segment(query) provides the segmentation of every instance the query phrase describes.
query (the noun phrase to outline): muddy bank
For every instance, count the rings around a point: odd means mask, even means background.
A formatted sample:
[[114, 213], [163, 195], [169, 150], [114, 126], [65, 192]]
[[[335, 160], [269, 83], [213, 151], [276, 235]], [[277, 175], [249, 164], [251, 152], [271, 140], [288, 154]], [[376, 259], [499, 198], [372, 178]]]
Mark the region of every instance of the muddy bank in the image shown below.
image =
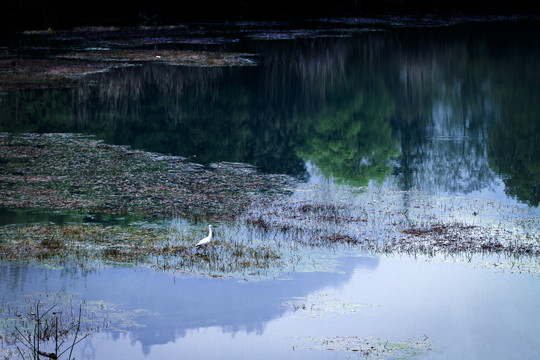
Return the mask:
[[217, 49], [199, 49], [194, 47], [204, 44], [219, 44], [232, 41], [216, 35], [205, 36], [198, 31], [192, 30], [180, 25], [167, 27], [148, 27], [126, 28], [94, 27], [55, 31], [51, 30], [39, 31], [27, 31], [18, 35], [18, 47], [7, 47], [0, 49], [0, 89], [68, 88], [91, 82], [93, 74], [110, 71], [119, 67], [134, 66], [150, 62], [176, 66], [209, 67], [256, 66], [256, 56], [252, 54], [224, 51]]
[[90, 76], [97, 73], [109, 71], [119, 67], [132, 66], [146, 62], [165, 63], [163, 64], [202, 67], [245, 66], [252, 66], [256, 65], [252, 55], [198, 51], [116, 50], [118, 51], [98, 51], [74, 52], [49, 58], [27, 58], [8, 53], [0, 57], [0, 88], [4, 89], [55, 88], [69, 88], [92, 80]]

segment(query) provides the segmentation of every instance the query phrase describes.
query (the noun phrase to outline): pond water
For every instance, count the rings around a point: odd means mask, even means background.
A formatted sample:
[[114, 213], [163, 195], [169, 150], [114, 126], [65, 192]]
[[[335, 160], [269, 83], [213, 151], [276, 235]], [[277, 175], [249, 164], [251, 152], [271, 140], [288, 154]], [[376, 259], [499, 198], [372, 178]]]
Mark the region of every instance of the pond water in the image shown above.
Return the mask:
[[[292, 39], [281, 39], [278, 32], [247, 31], [228, 34], [229, 41], [219, 37], [217, 44], [186, 44], [187, 38], [169, 39], [151, 38], [155, 48], [195, 49], [240, 51], [252, 54], [257, 66], [229, 67], [185, 67], [151, 63], [123, 68], [98, 75], [90, 85], [68, 90], [28, 90], [3, 92], [0, 107], [0, 130], [5, 131], [30, 132], [81, 132], [93, 134], [111, 144], [126, 144], [139, 149], [183, 156], [202, 164], [221, 161], [249, 163], [266, 173], [290, 174], [300, 179], [309, 179], [308, 162], [317, 167], [325, 178], [341, 184], [365, 187], [371, 181], [390, 184], [402, 190], [418, 189], [438, 193], [510, 198], [538, 208], [539, 150], [540, 123], [538, 119], [539, 71], [536, 65], [540, 59], [537, 22], [529, 23], [498, 23], [428, 28], [352, 29], [321, 33], [314, 30], [289, 34]], [[216, 34], [189, 34], [203, 42]]]
[[[248, 53], [253, 66], [209, 67], [174, 66], [151, 62], [118, 68], [91, 76], [92, 81], [69, 89], [4, 89], [0, 94], [0, 131], [11, 133], [85, 133], [111, 144], [184, 158], [213, 172], [215, 162], [248, 163], [264, 174], [285, 174], [297, 179], [296, 185], [279, 199], [283, 203], [331, 204], [335, 210], [354, 205], [347, 214], [358, 220], [354, 209], [365, 211], [367, 220], [346, 225], [346, 236], [362, 233], [367, 238], [387, 238], [386, 227], [379, 225], [402, 215], [411, 225], [424, 221], [481, 226], [495, 238], [505, 236], [526, 239], [533, 250], [539, 248], [540, 216], [540, 29], [537, 22], [495, 22], [428, 27], [355, 25], [261, 28], [248, 24], [229, 24], [230, 29], [203, 27], [172, 37], [144, 38], [147, 48], [227, 51]], [[286, 267], [260, 279], [236, 275], [219, 278], [158, 271], [146, 266], [99, 266], [90, 270], [73, 265], [27, 264], [2, 258], [0, 265], [0, 290], [4, 319], [11, 306], [24, 306], [48, 294], [67, 294], [95, 314], [93, 333], [74, 348], [76, 359], [153, 359], [176, 358], [262, 359], [397, 358], [462, 359], [535, 359], [540, 357], [539, 268], [538, 255], [514, 257], [488, 251], [436, 256], [419, 252], [368, 251], [350, 246], [323, 248], [298, 251], [321, 265]], [[17, 210], [8, 206], [0, 209], [0, 225], [100, 223], [104, 226], [122, 226], [142, 222], [137, 218], [32, 209]], [[130, 47], [108, 39], [71, 38], [30, 45], [30, 51], [53, 53], [85, 48]], [[317, 222], [272, 209], [275, 223], [284, 228], [317, 228]], [[175, 227], [195, 227], [201, 235], [206, 227], [205, 219], [158, 219]], [[258, 214], [259, 225], [271, 210], [265, 204], [253, 204], [247, 211]], [[230, 222], [219, 223], [216, 238], [232, 238]], [[259, 235], [266, 242], [271, 235]]]
[[[5, 301], [19, 299], [32, 292], [76, 292], [80, 298], [114, 304], [128, 310], [136, 309], [148, 311], [134, 318], [139, 326], [115, 331], [103, 331], [85, 340], [76, 349], [78, 359], [114, 359], [120, 357], [155, 359], [171, 358], [204, 358], [215, 357], [228, 359], [277, 358], [347, 358], [354, 354], [335, 347], [334, 352], [320, 344], [317, 339], [347, 337], [353, 339], [345, 346], [361, 348], [354, 337], [365, 338], [375, 337], [394, 343], [406, 342], [410, 338], [423, 339], [428, 335], [431, 351], [425, 355], [421, 347], [417, 352], [427, 358], [453, 359], [457, 358], [532, 359], [538, 355], [539, 347], [537, 336], [540, 317], [537, 308], [540, 291], [537, 278], [516, 274], [500, 273], [462, 263], [374, 257], [350, 256], [342, 259], [339, 273], [300, 273], [284, 275], [274, 280], [249, 282], [236, 279], [213, 279], [197, 277], [176, 277], [155, 271], [112, 268], [89, 274], [73, 271], [50, 270], [3, 264], [1, 290]], [[376, 358], [395, 358], [402, 354], [382, 355]]]

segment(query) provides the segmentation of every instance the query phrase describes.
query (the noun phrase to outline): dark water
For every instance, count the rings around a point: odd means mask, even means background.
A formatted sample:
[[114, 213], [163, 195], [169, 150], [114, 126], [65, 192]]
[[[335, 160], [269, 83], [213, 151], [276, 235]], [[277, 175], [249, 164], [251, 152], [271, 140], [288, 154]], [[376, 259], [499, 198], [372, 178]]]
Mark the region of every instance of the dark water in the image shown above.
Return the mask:
[[[1, 93], [0, 130], [26, 132], [81, 132], [94, 134], [108, 142], [157, 152], [184, 156], [203, 164], [219, 161], [249, 162], [266, 173], [286, 173], [301, 179], [309, 179], [306, 163], [316, 166], [325, 177], [342, 184], [362, 186], [372, 181], [389, 183], [403, 190], [418, 189], [451, 194], [467, 194], [486, 191], [535, 207], [539, 205], [540, 157], [540, 45], [539, 26], [535, 23], [494, 23], [435, 28], [401, 28], [382, 31], [344, 32], [346, 36], [304, 38], [288, 40], [259, 40], [248, 34], [230, 32], [231, 41], [204, 47], [209, 50], [245, 51], [254, 54], [258, 65], [253, 67], [195, 68], [153, 64], [123, 68], [98, 76], [92, 85], [69, 90], [20, 90]], [[187, 48], [191, 46], [168, 44], [174, 48]]]

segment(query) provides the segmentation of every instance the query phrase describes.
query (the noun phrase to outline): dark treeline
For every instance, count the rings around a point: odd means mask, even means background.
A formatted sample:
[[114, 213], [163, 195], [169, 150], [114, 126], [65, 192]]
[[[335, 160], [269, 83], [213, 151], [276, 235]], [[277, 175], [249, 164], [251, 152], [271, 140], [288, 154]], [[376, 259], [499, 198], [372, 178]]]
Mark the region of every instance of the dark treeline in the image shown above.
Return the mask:
[[175, 1], [155, 0], [100, 0], [90, 1], [48, 0], [4, 0], [0, 15], [0, 30], [6, 32], [29, 29], [68, 28], [76, 26], [121, 26], [170, 24], [185, 21], [250, 20], [286, 19], [290, 20], [317, 17], [350, 16], [360, 16], [386, 14], [457, 14], [461, 13], [478, 14], [536, 14], [540, 12], [540, 6], [538, 2], [526, 0], [457, 0], [453, 1], [431, 0], [335, 0], [331, 1], [313, 0], [307, 5], [304, 1], [286, 0], [260, 1], [250, 0], [233, 0], [229, 1], [207, 0], [188, 1], [182, 0]]

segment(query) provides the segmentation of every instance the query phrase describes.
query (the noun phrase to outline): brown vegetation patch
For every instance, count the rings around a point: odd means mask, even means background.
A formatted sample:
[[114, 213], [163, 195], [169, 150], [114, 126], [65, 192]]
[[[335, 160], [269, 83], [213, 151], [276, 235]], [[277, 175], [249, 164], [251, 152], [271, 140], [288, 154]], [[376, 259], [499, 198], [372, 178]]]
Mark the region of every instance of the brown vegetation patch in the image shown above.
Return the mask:
[[36, 262], [54, 267], [68, 265], [90, 270], [106, 265], [136, 266], [145, 266], [164, 271], [176, 271], [193, 274], [202, 274], [210, 276], [257, 276], [280, 269], [286, 264], [281, 249], [274, 244], [224, 241], [214, 241], [203, 247], [194, 247], [197, 240], [179, 233], [177, 229], [159, 227], [146, 229], [136, 226], [108, 226], [83, 224], [79, 225], [51, 225], [7, 226], [0, 227], [0, 259], [28, 262]]
[[540, 245], [538, 241], [534, 242], [521, 241], [521, 239], [503, 236], [499, 233], [495, 232], [476, 226], [457, 223], [451, 223], [447, 224], [434, 224], [423, 227], [413, 227], [402, 230], [402, 233], [408, 235], [406, 238], [394, 239], [384, 246], [390, 251], [398, 250], [408, 252], [417, 252], [420, 250], [429, 253], [447, 253], [451, 254], [458, 253], [503, 253], [515, 256], [526, 255], [531, 255], [536, 256], [540, 255]]
[[70, 87], [80, 82], [83, 76], [105, 71], [110, 68], [110, 64], [100, 63], [87, 63], [58, 59], [32, 59], [12, 56], [0, 57], [0, 88], [59, 88]]
[[178, 50], [141, 50], [132, 49], [128, 50], [115, 50], [89, 51], [69, 53], [58, 57], [62, 59], [72, 59], [88, 61], [111, 62], [157, 62], [177, 65], [207, 67], [218, 66], [254, 66], [256, 63], [246, 57], [254, 56], [249, 54], [244, 54], [202, 51]]
[[[96, 213], [120, 215], [135, 215], [149, 218], [181, 216], [185, 218], [219, 218], [232, 219], [255, 199], [261, 196], [273, 196], [292, 183], [292, 179], [286, 176], [260, 174], [252, 166], [225, 162], [208, 168], [185, 161], [181, 158], [162, 156], [125, 147], [108, 145], [90, 138], [73, 134], [25, 135], [0, 135], [0, 158], [5, 165], [0, 168], [0, 206], [9, 207], [56, 210], [69, 210], [87, 213]], [[24, 158], [20, 157], [23, 148]]]
[[443, 235], [450, 239], [455, 236], [457, 232], [467, 231], [475, 229], [476, 227], [471, 225], [453, 224], [434, 224], [424, 227], [414, 227], [402, 230], [403, 233], [410, 235], [416, 236], [437, 235]]

